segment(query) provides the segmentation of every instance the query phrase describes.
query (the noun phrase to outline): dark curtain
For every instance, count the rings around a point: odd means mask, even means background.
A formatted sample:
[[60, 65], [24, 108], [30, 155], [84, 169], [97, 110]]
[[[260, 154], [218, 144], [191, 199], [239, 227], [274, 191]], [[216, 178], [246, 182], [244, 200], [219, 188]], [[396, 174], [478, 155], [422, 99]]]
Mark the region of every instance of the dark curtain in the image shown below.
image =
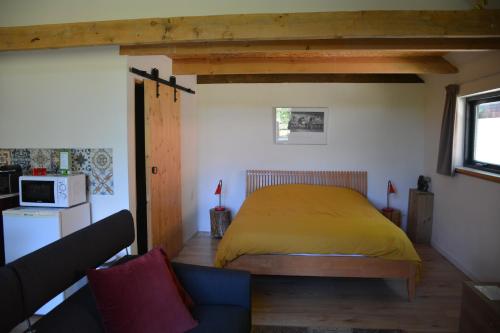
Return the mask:
[[458, 85], [453, 84], [446, 87], [446, 96], [442, 121], [439, 148], [437, 171], [440, 174], [451, 176], [453, 173], [453, 165], [452, 161], [453, 155], [453, 142], [455, 126], [456, 110], [456, 102], [459, 89]]

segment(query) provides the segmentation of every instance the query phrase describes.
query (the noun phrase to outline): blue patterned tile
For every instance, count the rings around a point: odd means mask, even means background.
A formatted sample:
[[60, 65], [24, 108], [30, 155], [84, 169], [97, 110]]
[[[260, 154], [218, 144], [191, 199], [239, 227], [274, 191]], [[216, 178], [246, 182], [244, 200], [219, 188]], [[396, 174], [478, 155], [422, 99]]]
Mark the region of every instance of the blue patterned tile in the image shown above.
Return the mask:
[[12, 164], [16, 164], [21, 166], [22, 169], [24, 174], [30, 174], [31, 170], [31, 165], [30, 150], [28, 149], [13, 149], [12, 148], [11, 153]]
[[50, 170], [48, 170], [48, 172], [53, 173], [58, 173], [59, 169], [60, 154], [58, 149], [53, 149], [52, 151], [51, 149], [50, 159], [51, 157], [50, 164]]
[[109, 195], [113, 195], [114, 193], [113, 172], [111, 171], [108, 173], [99, 173], [93, 170], [90, 177], [90, 190], [91, 194]]
[[92, 195], [114, 195], [113, 166], [113, 153], [112, 149], [92, 149], [88, 148], [68, 149], [32, 149], [0, 149], [0, 165], [3, 163], [19, 164], [22, 168], [24, 174], [30, 174], [32, 167], [45, 167], [48, 173], [54, 173], [58, 172], [60, 155], [60, 150], [69, 150], [71, 159], [71, 171], [83, 173], [87, 176], [87, 187]]
[[90, 190], [92, 194], [110, 195], [114, 194], [113, 170], [113, 166], [112, 149], [92, 149], [90, 153], [91, 174], [90, 175]]
[[81, 172], [90, 175], [90, 174], [92, 170], [90, 157], [91, 153], [91, 149], [71, 149], [72, 163], [72, 171], [77, 172]]
[[92, 149], [90, 154], [92, 169], [97, 171], [101, 173], [108, 173], [110, 169], [112, 169], [113, 165], [112, 164], [112, 149]]
[[45, 168], [49, 173], [51, 170], [51, 154], [52, 150], [48, 149], [30, 149], [31, 168]]
[[5, 165], [9, 165], [12, 163], [11, 156], [11, 151], [8, 149], [0, 149], [0, 166]]

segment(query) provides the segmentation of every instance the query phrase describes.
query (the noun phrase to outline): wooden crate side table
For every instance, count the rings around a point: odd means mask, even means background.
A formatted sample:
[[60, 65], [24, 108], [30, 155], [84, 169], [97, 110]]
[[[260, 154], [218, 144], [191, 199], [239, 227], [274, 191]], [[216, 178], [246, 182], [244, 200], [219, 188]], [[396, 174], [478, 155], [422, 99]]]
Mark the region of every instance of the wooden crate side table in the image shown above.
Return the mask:
[[500, 301], [494, 301], [489, 299], [474, 287], [477, 285], [495, 285], [500, 286], [500, 283], [482, 283], [464, 282], [463, 288], [459, 330], [460, 333], [496, 333], [500, 332]]
[[401, 227], [401, 211], [397, 209], [393, 209], [389, 211], [382, 209], [381, 212], [384, 216], [396, 225], [396, 226]]
[[231, 222], [231, 210], [227, 209], [220, 211], [218, 211], [214, 208], [210, 209], [211, 232], [211, 236], [214, 238], [222, 238], [225, 232], [229, 226]]
[[431, 240], [433, 215], [433, 206], [434, 194], [431, 192], [423, 192], [416, 189], [410, 189], [408, 212], [408, 216], [407, 233], [410, 239], [415, 243], [425, 243], [429, 244]]

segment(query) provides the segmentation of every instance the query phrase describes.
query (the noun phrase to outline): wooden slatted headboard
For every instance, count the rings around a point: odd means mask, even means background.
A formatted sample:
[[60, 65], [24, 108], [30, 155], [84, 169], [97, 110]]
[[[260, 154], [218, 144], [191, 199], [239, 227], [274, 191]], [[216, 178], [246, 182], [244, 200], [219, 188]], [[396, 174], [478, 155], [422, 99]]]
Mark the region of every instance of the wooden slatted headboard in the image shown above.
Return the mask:
[[367, 171], [290, 171], [268, 170], [247, 170], [246, 175], [246, 197], [261, 187], [284, 184], [308, 184], [313, 185], [336, 186], [349, 188], [358, 191], [366, 197], [367, 193]]

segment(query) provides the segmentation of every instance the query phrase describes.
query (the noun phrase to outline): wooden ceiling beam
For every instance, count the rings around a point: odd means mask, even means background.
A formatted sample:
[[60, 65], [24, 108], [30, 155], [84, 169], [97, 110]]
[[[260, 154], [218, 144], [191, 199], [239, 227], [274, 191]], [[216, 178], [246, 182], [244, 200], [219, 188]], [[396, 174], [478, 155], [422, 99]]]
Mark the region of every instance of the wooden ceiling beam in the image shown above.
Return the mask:
[[140, 19], [43, 25], [0, 28], [0, 51], [5, 51], [104, 45], [134, 45], [188, 42], [246, 41], [265, 40], [296, 40], [354, 38], [413, 38], [418, 37], [429, 38], [444, 37], [448, 38], [459, 37], [500, 37], [500, 10], [468, 10], [466, 11], [361, 11], [275, 14], [252, 14]]
[[443, 56], [447, 54], [445, 52], [425, 51], [404, 51], [356, 50], [342, 50], [340, 51], [303, 51], [285, 52], [281, 51], [277, 52], [258, 52], [236, 53], [197, 54], [185, 54], [187, 55], [168, 54], [167, 56], [174, 60], [190, 59], [223, 58], [227, 59], [250, 58], [317, 58], [366, 57], [404, 57], [437, 56]]
[[178, 59], [213, 58], [220, 57], [231, 58], [262, 58], [316, 58], [339, 57], [407, 57], [411, 56], [415, 57], [420, 56], [444, 56], [446, 52], [439, 51], [389, 50], [326, 50], [320, 51], [316, 50], [300, 51], [257, 51], [247, 50], [247, 52], [229, 53], [208, 53], [204, 52], [182, 53], [165, 53], [153, 52], [149, 53], [145, 52], [143, 55], [164, 55], [174, 60]]
[[402, 51], [419, 53], [432, 52], [467, 51], [475, 51], [496, 50], [500, 49], [500, 38], [383, 38], [379, 39], [361, 38], [353, 39], [304, 40], [238, 42], [186, 43], [120, 46], [120, 54], [133, 56], [150, 55], [166, 55], [173, 58], [197, 55], [202, 56], [217, 54], [234, 54], [284, 52], [322, 52], [334, 54], [340, 54], [344, 52], [362, 53], [367, 51], [388, 52], [397, 52]]
[[173, 75], [210, 75], [233, 74], [266, 74], [307, 73], [354, 74], [422, 74], [426, 73], [443, 74], [456, 73], [458, 69], [441, 57], [351, 57], [309, 58], [236, 58], [216, 57], [218, 58], [194, 59], [177, 59], [173, 61]]
[[414, 74], [238, 74], [234, 75], [197, 75], [197, 84], [223, 84], [246, 83], [425, 83], [420, 77]]

